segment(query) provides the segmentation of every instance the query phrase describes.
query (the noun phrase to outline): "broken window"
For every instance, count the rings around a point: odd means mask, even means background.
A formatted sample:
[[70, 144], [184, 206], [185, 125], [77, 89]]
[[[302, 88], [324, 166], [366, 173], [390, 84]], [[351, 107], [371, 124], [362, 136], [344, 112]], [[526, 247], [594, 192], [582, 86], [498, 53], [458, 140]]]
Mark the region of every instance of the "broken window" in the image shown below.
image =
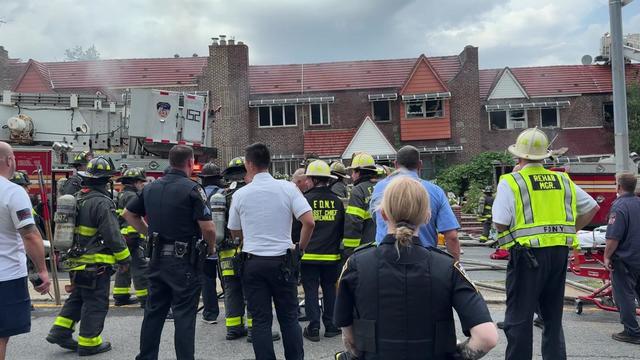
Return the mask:
[[614, 111], [613, 104], [612, 102], [608, 102], [603, 104], [603, 114], [604, 124], [609, 125], [613, 125], [614, 121]]
[[406, 104], [406, 112], [407, 118], [431, 118], [442, 117], [444, 116], [443, 105], [443, 99], [435, 99], [437, 100], [415, 101], [408, 101]]
[[541, 123], [541, 127], [560, 127], [559, 116], [559, 110], [556, 108], [546, 108], [540, 110]]
[[373, 116], [373, 121], [390, 121], [391, 119], [390, 101], [373, 101], [372, 104], [373, 112], [372, 110]]

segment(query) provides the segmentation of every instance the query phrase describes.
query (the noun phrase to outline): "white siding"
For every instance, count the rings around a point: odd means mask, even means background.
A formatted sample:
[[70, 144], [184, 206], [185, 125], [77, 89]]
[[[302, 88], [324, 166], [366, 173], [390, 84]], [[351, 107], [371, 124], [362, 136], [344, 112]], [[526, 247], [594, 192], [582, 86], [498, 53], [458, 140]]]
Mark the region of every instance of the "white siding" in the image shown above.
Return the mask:
[[360, 152], [365, 152], [373, 156], [378, 155], [392, 155], [396, 153], [394, 148], [375, 124], [370, 117], [367, 116], [347, 147], [342, 156], [343, 159], [350, 159], [353, 153]]
[[503, 99], [522, 98], [526, 98], [528, 97], [524, 90], [513, 75], [509, 69], [505, 69], [505, 70], [492, 91], [488, 98], [489, 100], [494, 99]]

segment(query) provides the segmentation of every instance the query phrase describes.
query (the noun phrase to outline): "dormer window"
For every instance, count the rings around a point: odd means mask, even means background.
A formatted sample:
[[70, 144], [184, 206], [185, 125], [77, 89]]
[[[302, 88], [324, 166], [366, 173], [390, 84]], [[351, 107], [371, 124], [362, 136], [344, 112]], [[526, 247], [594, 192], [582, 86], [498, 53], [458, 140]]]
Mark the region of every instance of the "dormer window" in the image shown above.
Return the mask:
[[439, 118], [444, 116], [444, 108], [442, 99], [437, 99], [433, 100], [416, 101], [416, 100], [407, 101], [405, 106], [407, 118]]

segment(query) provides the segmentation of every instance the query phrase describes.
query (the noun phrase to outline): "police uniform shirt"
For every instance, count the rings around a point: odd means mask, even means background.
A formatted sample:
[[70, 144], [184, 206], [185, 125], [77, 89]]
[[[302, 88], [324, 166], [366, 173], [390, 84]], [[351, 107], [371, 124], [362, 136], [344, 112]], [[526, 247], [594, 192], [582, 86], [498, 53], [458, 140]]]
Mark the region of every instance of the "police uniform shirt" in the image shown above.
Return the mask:
[[4, 177], [0, 175], [0, 282], [18, 279], [27, 276], [26, 255], [23, 241], [17, 230], [29, 225], [35, 224], [32, 212], [32, 206], [28, 196], [24, 189], [20, 186], [13, 183]]
[[[459, 317], [463, 332], [468, 335], [470, 329], [477, 325], [492, 321], [489, 311], [485, 302], [458, 262], [454, 261], [452, 257], [443, 253], [436, 249], [422, 247], [418, 239], [414, 237], [414, 245], [410, 248], [400, 248], [400, 259], [394, 245], [395, 241], [394, 235], [387, 235], [378, 246], [382, 255], [380, 260], [394, 265], [398, 272], [391, 274], [378, 274], [380, 281], [378, 285], [379, 298], [378, 303], [379, 308], [393, 313], [395, 318], [411, 321], [409, 317], [418, 322], [423, 321], [418, 314], [430, 310], [424, 308], [425, 300], [412, 296], [413, 292], [411, 287], [393, 292], [388, 289], [409, 284], [421, 284], [427, 282], [419, 280], [420, 274], [415, 273], [416, 266], [411, 264], [424, 264], [426, 257], [425, 251], [432, 252], [431, 288], [433, 292], [428, 295], [434, 298], [436, 292], [441, 296], [451, 299], [451, 304]], [[366, 251], [374, 251], [374, 248], [358, 251], [348, 259], [339, 280], [335, 307], [334, 322], [337, 327], [345, 327], [353, 324], [354, 310], [357, 306], [355, 294], [358, 286], [359, 276], [358, 258]], [[398, 299], [394, 294], [404, 292], [406, 299]], [[398, 304], [393, 308], [386, 308], [389, 303]], [[371, 271], [371, 269], [362, 269], [362, 271]], [[400, 279], [394, 276], [404, 276]]]
[[243, 236], [243, 252], [261, 256], [277, 256], [284, 255], [288, 249], [292, 247], [292, 215], [297, 219], [311, 209], [306, 199], [294, 184], [283, 180], [276, 180], [268, 173], [264, 172], [255, 175], [252, 182], [238, 190], [233, 194], [229, 213], [228, 230], [242, 230]]
[[[188, 178], [183, 171], [172, 168], [161, 178], [145, 186], [142, 192], [126, 206], [127, 210], [141, 216], [146, 216], [149, 224], [149, 233], [156, 232], [166, 239], [184, 240], [200, 234], [199, 227], [196, 221], [207, 221], [212, 219], [211, 212], [206, 204], [207, 200], [203, 189], [198, 183]], [[184, 215], [175, 213], [184, 211], [191, 214], [189, 223], [179, 223], [172, 220], [171, 216]], [[175, 197], [183, 191], [179, 186], [189, 187], [188, 200]], [[153, 199], [152, 203], [150, 197], [162, 197], [159, 199]], [[159, 206], [149, 206], [149, 204], [159, 204]], [[185, 203], [178, 203], [182, 199]]]
[[625, 194], [618, 198], [614, 203], [610, 212], [606, 235], [606, 240], [612, 240], [620, 242], [614, 254], [628, 266], [635, 270], [640, 271], [640, 199], [632, 194]]
[[[497, 189], [496, 196], [493, 203], [492, 214], [493, 222], [499, 224], [507, 226], [513, 226], [515, 219], [515, 196], [511, 188], [504, 179], [499, 182]], [[578, 186], [575, 185], [577, 202], [576, 202], [578, 215], [582, 215], [587, 213], [597, 206], [597, 202], [588, 194]], [[525, 165], [525, 167], [542, 167], [542, 164], [532, 163]]]

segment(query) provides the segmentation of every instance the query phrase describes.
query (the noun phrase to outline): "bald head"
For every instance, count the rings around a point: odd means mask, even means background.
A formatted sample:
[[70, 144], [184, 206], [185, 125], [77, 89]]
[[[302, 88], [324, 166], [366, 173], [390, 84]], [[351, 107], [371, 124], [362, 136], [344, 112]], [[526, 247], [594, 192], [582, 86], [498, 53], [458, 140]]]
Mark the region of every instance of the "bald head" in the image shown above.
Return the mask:
[[302, 191], [304, 192], [306, 189], [306, 180], [305, 169], [303, 168], [298, 168], [292, 175], [291, 181]]
[[397, 154], [396, 163], [396, 167], [401, 167], [405, 168], [409, 170], [418, 170], [421, 166], [420, 154], [419, 150], [415, 147], [410, 145], [407, 145], [398, 150]]
[[0, 141], [0, 175], [8, 179], [12, 178], [15, 171], [15, 167], [16, 165], [12, 147], [8, 143]]

